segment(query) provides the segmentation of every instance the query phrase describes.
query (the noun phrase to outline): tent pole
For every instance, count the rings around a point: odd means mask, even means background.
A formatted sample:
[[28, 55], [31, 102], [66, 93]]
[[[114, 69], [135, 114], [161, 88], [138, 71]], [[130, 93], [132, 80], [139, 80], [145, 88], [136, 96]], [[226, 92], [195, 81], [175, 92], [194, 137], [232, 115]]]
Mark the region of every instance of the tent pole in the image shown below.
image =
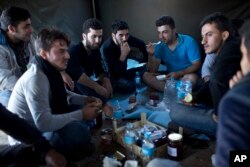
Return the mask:
[[92, 0], [92, 5], [93, 15], [95, 19], [96, 17], [96, 13], [95, 4], [95, 0]]

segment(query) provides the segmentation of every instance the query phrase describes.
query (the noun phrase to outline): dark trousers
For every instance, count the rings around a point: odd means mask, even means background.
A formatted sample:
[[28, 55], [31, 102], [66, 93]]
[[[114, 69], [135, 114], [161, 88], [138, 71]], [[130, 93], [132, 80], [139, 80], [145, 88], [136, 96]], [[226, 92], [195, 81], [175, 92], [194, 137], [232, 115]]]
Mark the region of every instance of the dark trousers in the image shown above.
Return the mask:
[[[106, 103], [107, 99], [104, 97], [98, 94], [92, 89], [83, 85], [84, 84], [77, 83], [75, 84], [75, 88], [74, 92], [79, 94], [89, 96], [93, 96], [98, 98], [102, 100], [103, 103]], [[100, 84], [99, 82], [98, 84]]]
[[193, 94], [193, 102], [197, 103], [201, 103], [211, 107], [213, 107], [213, 103], [210, 91], [210, 86], [209, 88], [210, 81], [205, 82], [201, 79], [200, 79], [193, 89], [192, 96]]
[[40, 160], [40, 156], [37, 152], [33, 151], [32, 147], [26, 146], [22, 144], [18, 144], [20, 145], [9, 146], [9, 145], [0, 146], [0, 166], [3, 167], [35, 167], [39, 165]]
[[144, 67], [134, 68], [130, 69], [125, 72], [119, 79], [111, 79], [112, 84], [114, 92], [124, 94], [131, 94], [129, 93], [135, 92], [136, 88], [135, 81], [135, 76], [136, 72], [139, 72], [141, 78], [141, 82], [143, 81], [142, 78], [143, 74], [146, 70], [146, 66], [142, 66]]
[[57, 151], [63, 154], [66, 158], [67, 159], [71, 161], [75, 161], [80, 160], [87, 156], [91, 155], [94, 151], [95, 150], [95, 146], [91, 143], [91, 135], [89, 129], [84, 121], [72, 121], [59, 130], [52, 132], [46, 132], [42, 134], [47, 138], [47, 139], [56, 151]]

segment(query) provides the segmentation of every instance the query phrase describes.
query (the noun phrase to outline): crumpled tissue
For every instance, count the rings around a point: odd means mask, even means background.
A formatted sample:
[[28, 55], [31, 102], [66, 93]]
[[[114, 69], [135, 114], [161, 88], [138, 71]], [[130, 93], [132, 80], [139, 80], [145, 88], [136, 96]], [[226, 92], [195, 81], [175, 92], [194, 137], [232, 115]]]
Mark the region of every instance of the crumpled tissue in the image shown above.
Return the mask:
[[122, 166], [121, 162], [116, 160], [117, 159], [111, 158], [110, 158], [106, 156], [103, 160], [103, 167], [113, 167]]
[[138, 162], [135, 160], [127, 160], [125, 163], [124, 167], [138, 167]]

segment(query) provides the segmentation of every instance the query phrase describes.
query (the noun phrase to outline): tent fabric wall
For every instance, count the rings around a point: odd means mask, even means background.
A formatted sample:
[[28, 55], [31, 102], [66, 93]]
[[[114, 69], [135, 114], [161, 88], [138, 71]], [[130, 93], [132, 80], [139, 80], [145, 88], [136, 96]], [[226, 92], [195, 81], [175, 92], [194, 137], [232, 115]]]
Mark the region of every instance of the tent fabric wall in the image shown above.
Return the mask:
[[91, 0], [72, 0], [74, 1], [66, 0], [0, 0], [0, 10], [1, 10], [8, 6], [13, 5], [23, 7], [29, 10], [32, 16], [32, 24], [35, 30], [37, 31], [44, 27], [49, 26], [54, 26], [58, 28], [66, 33], [70, 36], [72, 43], [76, 43], [82, 40], [82, 27], [83, 21], [89, 18], [93, 17], [93, 11], [92, 4]]
[[101, 19], [104, 23], [104, 33], [105, 37], [109, 36], [111, 32], [111, 24], [114, 19], [123, 19], [127, 21], [130, 27], [130, 33], [135, 35], [142, 39], [146, 42], [159, 40], [158, 39], [157, 33], [155, 25], [155, 21], [159, 16], [164, 15], [168, 15], [172, 16], [175, 20], [176, 24], [177, 32], [191, 35], [195, 37], [200, 42], [200, 31], [199, 24], [203, 17], [213, 12], [219, 11], [224, 13], [227, 16], [232, 19], [238, 18], [239, 19], [245, 19], [250, 17], [250, 1], [240, 0], [96, 0], [96, 5], [97, 17]]
[[[250, 1], [242, 0], [172, 0], [71, 0], [0, 0], [0, 10], [11, 5], [17, 5], [29, 9], [32, 15], [32, 20], [34, 29], [37, 30], [41, 29], [42, 27], [54, 25], [67, 33], [71, 37], [73, 44], [81, 40], [82, 24], [85, 19], [96, 16], [103, 22], [104, 28], [104, 39], [111, 35], [111, 24], [114, 19], [122, 19], [128, 21], [130, 28], [130, 33], [142, 39], [146, 42], [158, 40], [155, 24], [156, 18], [162, 15], [170, 15], [175, 19], [178, 32], [193, 35], [199, 42], [200, 38], [200, 32], [199, 23], [203, 17], [213, 12], [218, 11], [224, 12], [229, 18], [234, 19], [236, 18], [243, 19], [250, 17]], [[91, 5], [95, 3], [95, 8]]]

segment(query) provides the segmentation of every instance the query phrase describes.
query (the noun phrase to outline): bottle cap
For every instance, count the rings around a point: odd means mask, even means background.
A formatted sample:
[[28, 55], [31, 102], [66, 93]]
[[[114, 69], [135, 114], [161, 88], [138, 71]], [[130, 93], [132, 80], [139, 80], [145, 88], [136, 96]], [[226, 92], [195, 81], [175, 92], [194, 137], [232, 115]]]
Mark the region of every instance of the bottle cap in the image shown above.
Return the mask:
[[182, 135], [178, 133], [172, 133], [168, 135], [169, 140], [174, 141], [178, 141], [182, 140]]

